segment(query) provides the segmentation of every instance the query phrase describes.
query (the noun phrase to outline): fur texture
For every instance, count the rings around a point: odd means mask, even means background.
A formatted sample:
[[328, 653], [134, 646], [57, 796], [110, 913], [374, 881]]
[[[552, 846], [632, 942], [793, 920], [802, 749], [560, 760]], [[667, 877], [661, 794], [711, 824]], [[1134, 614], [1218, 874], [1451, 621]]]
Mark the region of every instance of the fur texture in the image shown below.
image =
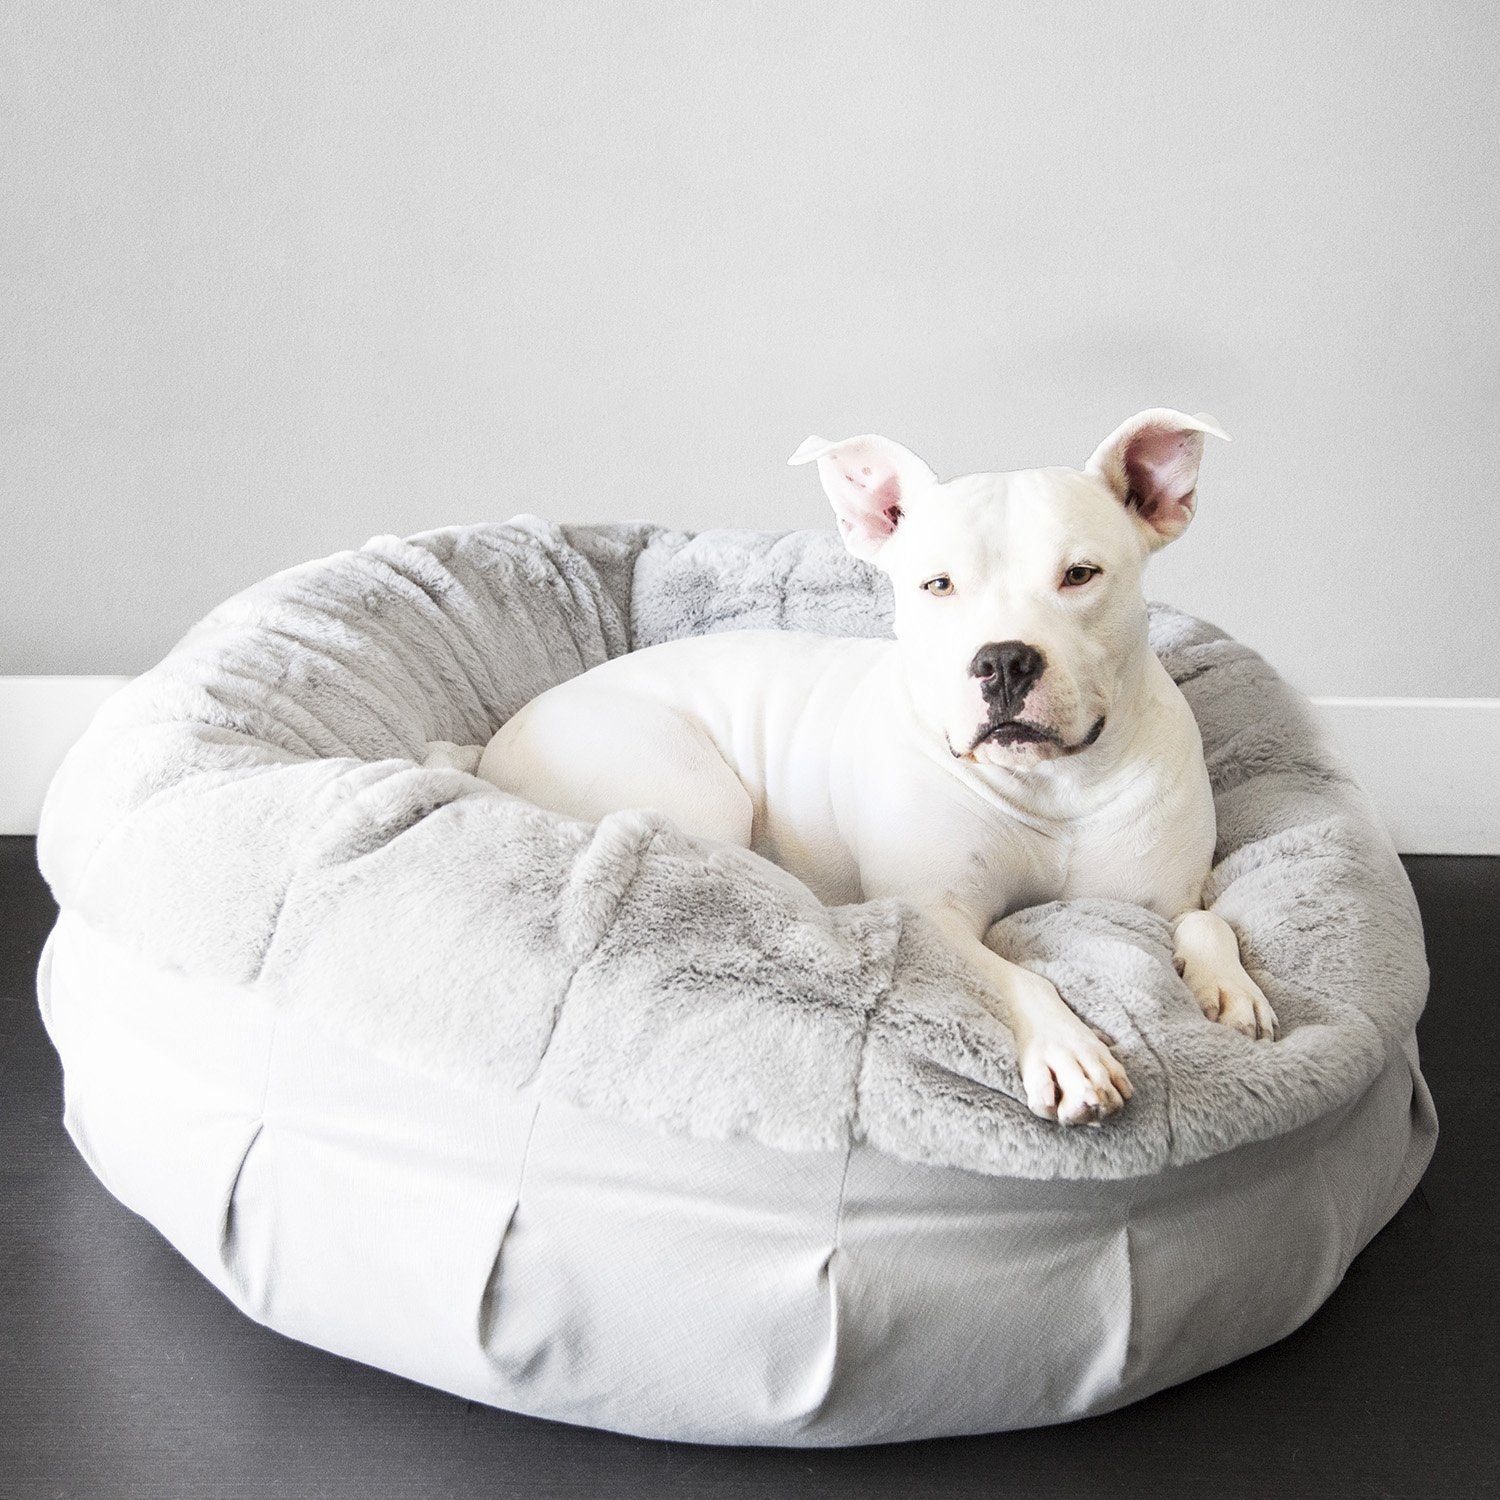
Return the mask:
[[1283, 1132], [1351, 1103], [1411, 1035], [1428, 982], [1417, 910], [1401, 867], [1367, 800], [1320, 742], [1305, 703], [1252, 652], [1187, 616], [1154, 608], [1151, 640], [1198, 716], [1216, 797], [1220, 836], [1210, 894], [1283, 1023], [1283, 1040], [1260, 1045], [1204, 1020], [1172, 966], [1168, 924], [1135, 906], [1104, 902], [1055, 903], [1014, 914], [990, 932], [996, 950], [1049, 976], [1083, 1018], [1112, 1034], [1137, 1091], [1122, 1116], [1095, 1130], [1066, 1131], [1026, 1111], [1009, 1033], [986, 1012], [976, 983], [917, 914], [892, 902], [827, 909], [742, 851], [710, 850], [646, 814], [617, 813], [594, 827], [546, 814], [467, 774], [464, 748], [480, 744], [531, 695], [609, 656], [688, 633], [767, 626], [866, 636], [888, 633], [885, 581], [826, 533], [670, 532], [647, 526], [559, 527], [529, 518], [392, 538], [283, 572], [218, 607], [159, 664], [107, 703], [60, 770], [43, 810], [39, 857], [59, 903], [156, 964], [244, 984], [396, 1063], [475, 1088], [539, 1090], [589, 1108], [712, 1139], [744, 1134], [785, 1150], [837, 1149], [858, 1138], [902, 1159], [1024, 1177], [1131, 1178]]

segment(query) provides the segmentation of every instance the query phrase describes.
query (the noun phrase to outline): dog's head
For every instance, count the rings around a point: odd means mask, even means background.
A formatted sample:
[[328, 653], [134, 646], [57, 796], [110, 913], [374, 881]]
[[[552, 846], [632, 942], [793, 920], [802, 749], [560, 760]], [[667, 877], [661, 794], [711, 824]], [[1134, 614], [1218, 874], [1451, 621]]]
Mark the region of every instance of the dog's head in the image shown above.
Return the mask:
[[1051, 468], [969, 476], [941, 482], [924, 462], [899, 444], [871, 435], [834, 442], [810, 437], [789, 462], [815, 461], [849, 551], [883, 569], [895, 588], [894, 624], [917, 712], [944, 736], [955, 757], [1017, 768], [1085, 750], [1100, 737], [1131, 666], [1146, 647], [1146, 615], [1140, 577], [1147, 556], [1183, 532], [1192, 518], [1204, 433], [1226, 437], [1211, 418], [1152, 408], [1128, 420], [1099, 446], [1082, 470]]

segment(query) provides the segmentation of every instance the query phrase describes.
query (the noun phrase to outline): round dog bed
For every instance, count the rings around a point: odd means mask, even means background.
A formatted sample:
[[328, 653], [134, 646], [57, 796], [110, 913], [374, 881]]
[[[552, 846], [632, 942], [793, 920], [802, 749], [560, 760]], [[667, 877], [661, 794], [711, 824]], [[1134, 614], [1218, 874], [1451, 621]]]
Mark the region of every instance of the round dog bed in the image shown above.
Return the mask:
[[97, 1175], [251, 1316], [294, 1337], [493, 1405], [631, 1432], [704, 1441], [827, 1446], [1057, 1422], [1120, 1405], [1266, 1345], [1307, 1319], [1421, 1176], [1436, 1132], [1412, 1034], [1427, 988], [1420, 923], [1404, 873], [1365, 798], [1321, 746], [1302, 701], [1250, 650], [1182, 614], [1153, 610], [1153, 644], [1198, 715], [1217, 801], [1220, 841], [1210, 893], [1282, 1022], [1282, 1040], [1260, 1044], [1205, 1021], [1172, 966], [1168, 924], [1132, 905], [1082, 900], [1026, 910], [995, 926], [989, 941], [1054, 980], [1080, 1014], [1113, 1035], [1136, 1089], [1124, 1114], [1097, 1129], [1062, 1129], [1025, 1110], [1010, 1037], [921, 916], [892, 902], [827, 909], [743, 853], [698, 845], [658, 819], [625, 811], [593, 827], [545, 813], [455, 769], [422, 768], [430, 741], [480, 744], [530, 696], [608, 656], [687, 633], [766, 627], [868, 635], [886, 630], [885, 584], [828, 535], [553, 526], [529, 518], [369, 544], [280, 574], [224, 604], [103, 708], [56, 778], [43, 812], [39, 857], [62, 909], [39, 975], [44, 1014], [66, 1068], [66, 1125]]

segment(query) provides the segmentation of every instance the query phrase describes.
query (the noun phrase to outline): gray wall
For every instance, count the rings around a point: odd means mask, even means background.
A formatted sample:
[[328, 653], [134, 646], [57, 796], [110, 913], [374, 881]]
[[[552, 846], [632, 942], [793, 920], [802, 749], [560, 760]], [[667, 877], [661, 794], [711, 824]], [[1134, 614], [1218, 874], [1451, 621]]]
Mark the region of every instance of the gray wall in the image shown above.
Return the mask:
[[1209, 448], [1198, 523], [1154, 567], [1153, 592], [1220, 621], [1316, 693], [1497, 695], [1497, 355], [1496, 10], [1488, 4], [791, 4], [28, 4], [3, 8], [3, 567], [0, 571], [0, 672], [138, 672], [220, 597], [275, 569], [370, 537], [530, 510], [572, 520], [647, 516], [683, 526], [828, 524], [816, 478], [782, 462], [807, 433], [887, 432], [947, 472], [1081, 460], [1120, 419], [1153, 403], [1214, 412], [1236, 440]]

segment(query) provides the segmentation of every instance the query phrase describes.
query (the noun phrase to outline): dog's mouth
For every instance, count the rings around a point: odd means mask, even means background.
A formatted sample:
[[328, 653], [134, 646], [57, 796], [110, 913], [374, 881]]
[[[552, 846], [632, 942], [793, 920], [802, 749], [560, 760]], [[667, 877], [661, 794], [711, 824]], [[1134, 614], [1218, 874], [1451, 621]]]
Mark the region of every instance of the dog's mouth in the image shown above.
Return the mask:
[[1097, 741], [1104, 728], [1105, 718], [1101, 715], [1080, 741], [1070, 745], [1055, 731], [1044, 726], [1013, 719], [1000, 720], [983, 726], [961, 758], [972, 759], [976, 750], [983, 744], [994, 744], [1005, 749], [1029, 747], [1048, 747], [1060, 755], [1071, 755], [1086, 749]]
[[1055, 732], [1040, 726], [1013, 720], [994, 723], [982, 730], [971, 749], [982, 743], [994, 743], [1004, 746], [1045, 743], [1061, 746], [1063, 742]]

